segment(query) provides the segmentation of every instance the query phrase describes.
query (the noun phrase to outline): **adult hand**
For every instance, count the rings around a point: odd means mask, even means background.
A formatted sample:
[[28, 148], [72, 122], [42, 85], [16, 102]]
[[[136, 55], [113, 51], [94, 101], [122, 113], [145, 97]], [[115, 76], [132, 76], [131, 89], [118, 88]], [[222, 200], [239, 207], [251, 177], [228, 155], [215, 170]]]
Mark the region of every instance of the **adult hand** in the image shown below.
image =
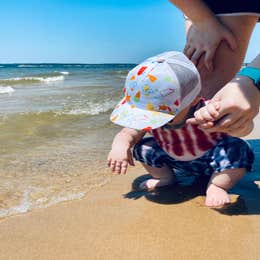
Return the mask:
[[201, 64], [200, 58], [202, 58], [205, 65], [208, 70], [213, 70], [213, 62], [215, 53], [221, 41], [226, 41], [231, 49], [234, 50], [237, 46], [236, 40], [232, 32], [223, 25], [216, 19], [211, 19], [207, 22], [205, 21], [198, 23], [192, 23], [188, 30], [187, 34], [187, 38], [186, 45], [184, 49], [184, 52], [189, 59], [197, 66], [200, 61]]
[[[252, 81], [248, 78], [241, 76], [243, 77], [236, 78], [221, 89], [213, 98], [211, 104], [215, 102], [219, 104], [218, 114], [212, 115], [206, 106], [197, 111], [194, 118], [190, 119], [189, 122], [195, 124], [199, 124], [201, 128], [205, 129], [209, 132], [224, 132], [231, 135], [239, 137], [244, 136], [250, 133], [253, 129], [253, 118], [257, 115], [259, 111], [260, 99], [260, 93], [258, 89], [254, 86]], [[208, 117], [210, 113], [211, 118]]]

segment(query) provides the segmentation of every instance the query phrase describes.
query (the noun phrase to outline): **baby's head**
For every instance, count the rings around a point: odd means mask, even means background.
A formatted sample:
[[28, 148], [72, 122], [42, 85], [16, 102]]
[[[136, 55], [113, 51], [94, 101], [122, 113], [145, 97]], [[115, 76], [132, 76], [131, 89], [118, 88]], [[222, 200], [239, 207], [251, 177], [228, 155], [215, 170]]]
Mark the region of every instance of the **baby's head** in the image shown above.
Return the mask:
[[189, 107], [199, 94], [201, 89], [200, 76], [195, 66], [183, 53], [171, 51], [157, 55], [146, 60], [130, 71], [126, 79], [124, 91], [125, 96], [116, 107], [112, 113], [110, 118], [113, 123], [126, 127], [143, 130], [151, 130], [162, 126], [173, 120], [176, 116]]

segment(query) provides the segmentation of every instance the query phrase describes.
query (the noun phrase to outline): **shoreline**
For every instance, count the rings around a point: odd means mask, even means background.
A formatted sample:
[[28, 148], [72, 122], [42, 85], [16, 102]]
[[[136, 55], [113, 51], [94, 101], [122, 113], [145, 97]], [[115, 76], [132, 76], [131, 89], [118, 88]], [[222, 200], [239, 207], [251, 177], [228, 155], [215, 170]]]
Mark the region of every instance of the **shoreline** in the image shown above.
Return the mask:
[[[228, 211], [224, 214], [204, 206], [204, 197], [190, 193], [186, 201], [171, 201], [171, 191], [165, 193], [170, 201], [151, 199], [144, 193], [131, 192], [131, 182], [143, 173], [139, 166], [137, 171], [131, 170], [127, 176], [114, 176], [111, 182], [100, 188], [92, 191], [83, 199], [60, 204], [44, 209], [38, 209], [23, 215], [10, 217], [0, 222], [0, 259], [148, 259], [195, 259], [224, 259], [229, 255], [228, 259], [259, 259], [260, 249], [256, 246], [260, 238], [260, 231], [259, 214], [246, 214], [243, 210], [237, 215], [228, 214]], [[232, 201], [236, 201], [238, 196], [232, 195]]]
[[[238, 185], [242, 195], [231, 195], [232, 204], [222, 211], [205, 207], [203, 192], [197, 189], [178, 188], [174, 189], [163, 189], [157, 193], [137, 192], [132, 190], [131, 184], [138, 180], [139, 176], [145, 175], [143, 169], [139, 166], [130, 169], [126, 176], [113, 176], [110, 182], [99, 188], [94, 189], [87, 193], [85, 198], [62, 203], [43, 209], [36, 209], [28, 213], [9, 217], [0, 221], [0, 259], [80, 259], [167, 259], [240, 259], [247, 259], [254, 260], [259, 259], [260, 250], [257, 246], [260, 239], [260, 198], [259, 179], [254, 180], [254, 175], [249, 175]], [[246, 139], [259, 138], [260, 114], [255, 121], [255, 130]], [[260, 168], [257, 164], [257, 176], [259, 176]]]

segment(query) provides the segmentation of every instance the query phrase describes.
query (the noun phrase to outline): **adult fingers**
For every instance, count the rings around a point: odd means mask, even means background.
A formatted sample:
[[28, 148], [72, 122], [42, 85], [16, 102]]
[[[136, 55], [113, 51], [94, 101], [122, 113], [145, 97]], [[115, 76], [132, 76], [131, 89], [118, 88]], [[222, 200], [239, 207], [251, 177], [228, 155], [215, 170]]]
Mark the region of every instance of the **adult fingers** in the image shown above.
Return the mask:
[[251, 132], [254, 128], [254, 122], [251, 120], [250, 120], [237, 129], [229, 130], [228, 134], [233, 135], [231, 136], [241, 137], [245, 136], [251, 133]]
[[213, 127], [214, 126], [214, 122], [207, 122], [200, 124], [199, 128], [202, 129], [209, 129]]
[[213, 58], [215, 54], [216, 48], [209, 50], [205, 52], [205, 56], [204, 61], [206, 68], [210, 71], [214, 70], [213, 69]]
[[186, 54], [186, 52], [190, 47], [191, 46], [187, 44], [184, 48], [183, 51], [184, 54]]
[[190, 60], [192, 56], [196, 49], [194, 47], [190, 47], [185, 50], [187, 51], [184, 51], [184, 53]]
[[[233, 132], [238, 131], [243, 128], [245, 128], [245, 127], [250, 119], [248, 118], [239, 118], [238, 120], [233, 123], [233, 124], [226, 128], [226, 131], [229, 132]], [[224, 128], [223, 130], [225, 130]]]
[[205, 68], [205, 64], [204, 62], [205, 56], [205, 52], [203, 53], [202, 54], [197, 62], [197, 66], [196, 64], [197, 69], [199, 72], [202, 78], [203, 76], [204, 78], [204, 74], [206, 75], [208, 72], [207, 68]]
[[219, 127], [221, 128], [219, 129], [226, 129], [230, 127], [235, 122], [240, 119], [240, 114], [236, 113], [238, 114], [231, 113], [233, 114], [227, 114], [227, 115], [222, 117], [217, 121], [215, 125]]
[[238, 120], [239, 120], [240, 116], [239, 115], [229, 114], [219, 119], [221, 120], [215, 121], [215, 125], [212, 128], [208, 129], [208, 132], [228, 132], [228, 130], [232, 124]]
[[226, 124], [222, 124], [222, 119], [218, 121], [216, 121], [214, 126], [211, 128], [207, 129], [208, 132], [227, 132], [227, 130], [230, 125], [231, 119], [227, 118], [229, 119], [223, 119], [225, 120], [224, 123]]
[[199, 60], [204, 51], [200, 49], [196, 49], [193, 53], [191, 57], [190, 58], [191, 62], [192, 61], [196, 67], [197, 65]]
[[227, 42], [229, 46], [232, 50], [235, 50], [237, 47], [237, 41], [233, 34], [229, 31], [226, 31], [225, 36], [224, 34], [224, 38]]
[[199, 125], [199, 128], [204, 129], [208, 129], [213, 127], [214, 126], [214, 122], [210, 122], [212, 121], [208, 122], [200, 123], [195, 119], [197, 118], [190, 118], [185, 122], [187, 123], [195, 125]]

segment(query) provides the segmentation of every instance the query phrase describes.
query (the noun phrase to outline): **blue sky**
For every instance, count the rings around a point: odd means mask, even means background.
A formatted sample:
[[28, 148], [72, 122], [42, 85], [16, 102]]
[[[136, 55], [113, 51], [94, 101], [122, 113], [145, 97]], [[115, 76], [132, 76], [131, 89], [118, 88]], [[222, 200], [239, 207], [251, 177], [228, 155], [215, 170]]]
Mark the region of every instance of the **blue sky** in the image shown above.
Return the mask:
[[[168, 50], [182, 50], [185, 42], [183, 19], [181, 12], [166, 0], [60, 0], [10, 0], [2, 1], [0, 10], [1, 24], [0, 63], [13, 62], [21, 63], [26, 62], [45, 62], [108, 63], [136, 63], [149, 56]], [[259, 53], [260, 31], [260, 24], [257, 24], [246, 57], [247, 62]]]

